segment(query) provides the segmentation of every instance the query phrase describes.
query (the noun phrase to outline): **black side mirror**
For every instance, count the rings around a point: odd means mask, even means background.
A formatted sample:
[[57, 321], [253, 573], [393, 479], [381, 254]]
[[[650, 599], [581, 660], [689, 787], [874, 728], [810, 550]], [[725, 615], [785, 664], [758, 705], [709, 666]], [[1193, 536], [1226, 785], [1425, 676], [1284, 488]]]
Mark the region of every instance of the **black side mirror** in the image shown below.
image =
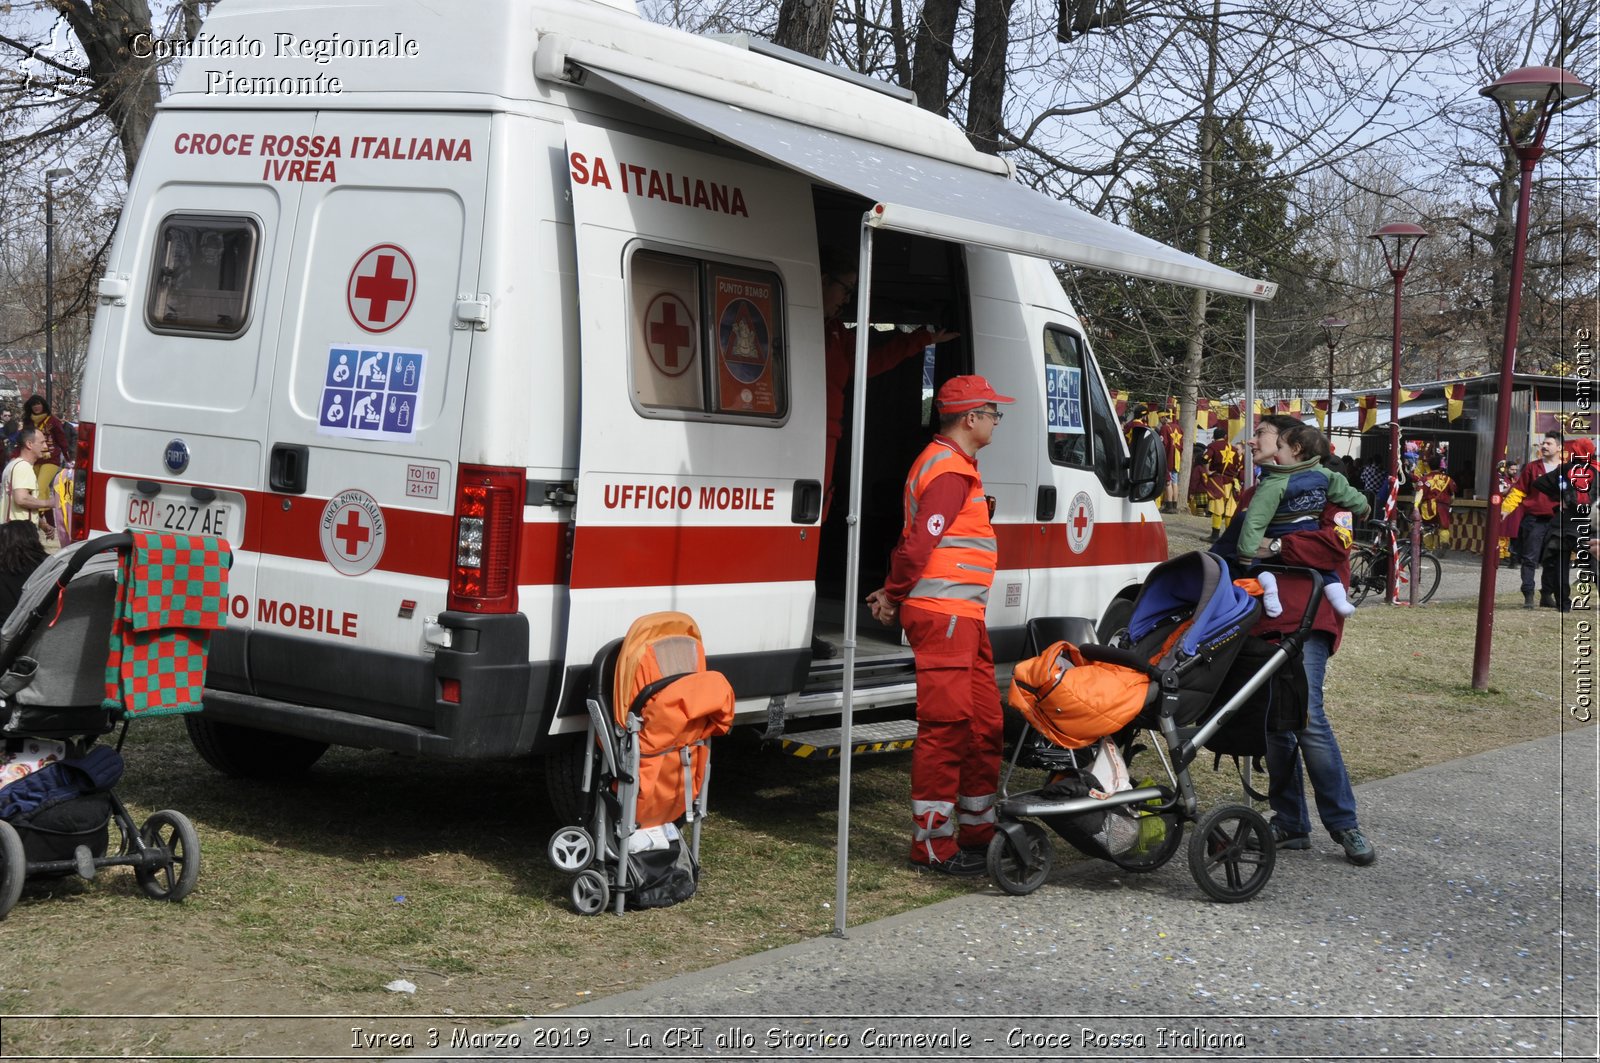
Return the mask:
[[1147, 427], [1135, 426], [1132, 430], [1130, 452], [1124, 480], [1127, 485], [1129, 499], [1134, 502], [1146, 502], [1160, 497], [1164, 489], [1167, 475], [1165, 455], [1160, 438]]

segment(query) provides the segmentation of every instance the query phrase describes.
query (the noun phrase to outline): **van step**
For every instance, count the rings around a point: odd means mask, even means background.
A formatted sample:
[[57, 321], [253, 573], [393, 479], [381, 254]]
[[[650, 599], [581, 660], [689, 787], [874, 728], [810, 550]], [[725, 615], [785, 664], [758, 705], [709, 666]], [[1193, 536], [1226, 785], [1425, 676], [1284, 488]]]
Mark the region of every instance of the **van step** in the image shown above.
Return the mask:
[[[853, 755], [895, 752], [911, 749], [916, 739], [917, 725], [915, 719], [874, 722], [854, 725], [851, 730], [851, 749]], [[780, 741], [783, 753], [802, 758], [832, 759], [838, 757], [843, 748], [841, 728], [837, 727], [783, 736]]]

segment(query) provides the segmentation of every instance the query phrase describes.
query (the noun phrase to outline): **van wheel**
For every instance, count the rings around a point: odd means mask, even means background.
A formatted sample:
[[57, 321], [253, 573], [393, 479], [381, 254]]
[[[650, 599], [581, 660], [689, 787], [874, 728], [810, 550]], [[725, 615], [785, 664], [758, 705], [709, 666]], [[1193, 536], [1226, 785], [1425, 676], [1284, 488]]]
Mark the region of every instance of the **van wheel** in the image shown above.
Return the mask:
[[1108, 644], [1117, 632], [1127, 627], [1133, 611], [1133, 600], [1125, 598], [1115, 598], [1108, 606], [1096, 629], [1096, 636], [1099, 643]]
[[330, 746], [326, 743], [208, 719], [199, 714], [189, 714], [183, 718], [191, 744], [205, 761], [216, 770], [231, 777], [256, 779], [275, 778], [303, 773], [316, 763]]
[[587, 822], [588, 805], [583, 787], [583, 776], [589, 752], [585, 739], [587, 735], [579, 733], [557, 736], [550, 739], [550, 746], [544, 757], [543, 768], [548, 798], [558, 822], [564, 824], [582, 824]]

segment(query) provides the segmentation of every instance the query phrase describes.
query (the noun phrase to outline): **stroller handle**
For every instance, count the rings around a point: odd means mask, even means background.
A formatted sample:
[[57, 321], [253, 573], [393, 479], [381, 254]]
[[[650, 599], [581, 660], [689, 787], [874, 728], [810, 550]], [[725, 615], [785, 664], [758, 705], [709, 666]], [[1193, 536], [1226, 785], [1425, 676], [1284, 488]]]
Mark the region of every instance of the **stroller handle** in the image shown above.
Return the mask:
[[110, 550], [124, 550], [132, 545], [132, 536], [130, 532], [124, 531], [105, 535], [86, 541], [65, 566], [57, 579], [57, 587], [64, 587], [74, 578], [91, 557]]

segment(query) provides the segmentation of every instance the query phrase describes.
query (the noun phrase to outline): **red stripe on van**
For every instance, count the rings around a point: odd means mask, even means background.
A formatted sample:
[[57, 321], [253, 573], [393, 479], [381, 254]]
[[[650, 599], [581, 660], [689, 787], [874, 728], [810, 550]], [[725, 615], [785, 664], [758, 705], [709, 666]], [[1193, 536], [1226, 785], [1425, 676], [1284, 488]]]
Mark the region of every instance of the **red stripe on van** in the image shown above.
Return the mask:
[[[217, 487], [242, 495], [246, 509], [246, 531], [243, 541], [231, 544], [238, 549], [274, 556], [325, 562], [320, 539], [319, 521], [328, 499]], [[454, 549], [454, 515], [384, 507], [385, 545], [377, 570], [448, 580]], [[107, 497], [107, 485], [112, 476], [97, 471], [93, 473], [99, 498]], [[104, 526], [103, 513], [96, 513], [90, 525], [97, 533], [112, 530]], [[152, 481], [186, 488], [200, 485], [170, 481]], [[287, 511], [282, 507], [285, 499], [291, 503]]]
[[732, 526], [708, 527], [577, 527], [575, 534], [571, 587], [575, 590], [625, 587], [814, 581], [816, 574], [818, 533], [814, 527], [788, 526], [770, 527]]
[[1095, 522], [1089, 542], [1082, 553], [1074, 553], [1068, 543], [1064, 524], [1041, 525], [1036, 523], [997, 526], [996, 530], [1000, 569], [1041, 569], [1153, 563], [1167, 560], [1168, 544], [1163, 523], [1157, 521], [1143, 522]]

